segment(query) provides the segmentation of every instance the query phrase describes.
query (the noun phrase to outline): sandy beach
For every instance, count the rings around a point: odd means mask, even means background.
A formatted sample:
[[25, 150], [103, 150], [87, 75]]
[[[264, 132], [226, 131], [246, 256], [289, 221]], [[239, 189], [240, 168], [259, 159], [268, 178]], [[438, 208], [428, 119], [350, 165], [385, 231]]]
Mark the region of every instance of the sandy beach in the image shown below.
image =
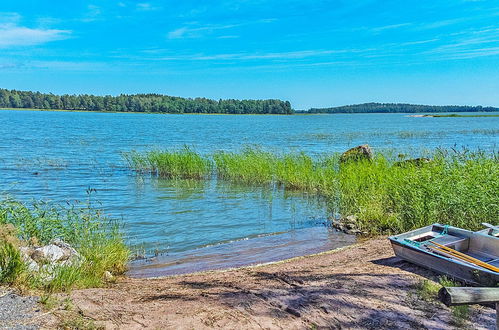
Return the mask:
[[[71, 298], [83, 316], [108, 329], [196, 329], [209, 328], [242, 329], [359, 329], [399, 328], [406, 329], [442, 329], [453, 328], [451, 310], [439, 302], [422, 300], [417, 293], [417, 284], [426, 279], [436, 279], [436, 274], [405, 262], [395, 257], [387, 238], [377, 238], [345, 248], [316, 255], [296, 258], [272, 264], [222, 271], [201, 273], [156, 279], [141, 279], [123, 278], [109, 288], [80, 290], [71, 292]], [[471, 308], [470, 320], [461, 326], [478, 329], [489, 329], [495, 326], [495, 311], [491, 308], [479, 306]]]

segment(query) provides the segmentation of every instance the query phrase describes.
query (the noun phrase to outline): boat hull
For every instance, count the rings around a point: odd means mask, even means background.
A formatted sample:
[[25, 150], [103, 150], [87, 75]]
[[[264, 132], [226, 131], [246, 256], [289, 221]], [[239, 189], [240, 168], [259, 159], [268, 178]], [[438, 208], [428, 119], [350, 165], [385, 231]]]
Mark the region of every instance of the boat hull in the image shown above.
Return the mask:
[[499, 281], [499, 274], [495, 274], [491, 272], [483, 271], [482, 270], [457, 263], [449, 259], [441, 258], [417, 249], [412, 248], [408, 246], [402, 245], [397, 242], [392, 241], [392, 247], [396, 256], [402, 259], [420, 266], [434, 271], [441, 274], [446, 275], [462, 282], [476, 285], [487, 286], [495, 286]]

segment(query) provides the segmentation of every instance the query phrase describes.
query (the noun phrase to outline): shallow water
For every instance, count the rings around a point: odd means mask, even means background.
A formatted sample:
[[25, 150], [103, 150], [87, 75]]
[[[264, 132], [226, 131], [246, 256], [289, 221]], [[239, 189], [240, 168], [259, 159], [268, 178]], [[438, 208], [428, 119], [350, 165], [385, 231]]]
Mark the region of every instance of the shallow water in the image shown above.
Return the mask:
[[[128, 241], [132, 248], [149, 255], [160, 253], [183, 260], [192, 253], [197, 257], [221, 251], [220, 255], [230, 255], [233, 264], [260, 262], [268, 258], [256, 253], [246, 253], [238, 259], [238, 253], [230, 253], [233, 242], [248, 239], [245, 244], [258, 244], [254, 240], [276, 239], [275, 233], [293, 233], [307, 238], [308, 228], [316, 228], [332, 245], [339, 236], [331, 233], [323, 224], [328, 220], [324, 202], [301, 194], [284, 192], [280, 189], [243, 186], [213, 181], [173, 181], [135, 175], [125, 167], [121, 153], [133, 150], [149, 150], [153, 148], [173, 148], [188, 145], [205, 154], [218, 150], [240, 150], [244, 145], [255, 144], [276, 151], [288, 151], [299, 150], [314, 154], [343, 151], [353, 146], [368, 143], [376, 150], [390, 149], [397, 153], [422, 155], [423, 151], [444, 147], [496, 150], [499, 142], [499, 117], [459, 118], [416, 118], [401, 114], [305, 115], [283, 116], [233, 115], [174, 115], [119, 113], [97, 113], [1, 110], [0, 115], [0, 191], [21, 199], [43, 199], [57, 202], [74, 201], [90, 202], [112, 216], [123, 218]], [[327, 249], [328, 245], [318, 238], [314, 252]], [[299, 247], [302, 240], [292, 240], [285, 234], [282, 239], [288, 238], [291, 246]], [[198, 252], [206, 246], [208, 252]], [[228, 242], [227, 247], [216, 245]], [[303, 254], [310, 248], [303, 246]], [[88, 195], [89, 187], [93, 192]]]

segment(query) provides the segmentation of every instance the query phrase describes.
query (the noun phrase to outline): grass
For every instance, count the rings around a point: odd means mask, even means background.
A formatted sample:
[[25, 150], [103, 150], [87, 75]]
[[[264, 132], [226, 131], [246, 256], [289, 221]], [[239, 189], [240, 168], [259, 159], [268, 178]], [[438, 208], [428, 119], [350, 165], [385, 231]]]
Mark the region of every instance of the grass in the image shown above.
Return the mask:
[[[5, 199], [0, 202], [0, 283], [5, 283], [28, 289], [39, 289], [48, 292], [59, 292], [76, 288], [99, 287], [106, 283], [104, 273], [108, 271], [115, 275], [121, 274], [125, 271], [129, 256], [129, 251], [123, 240], [120, 226], [116, 221], [103, 217], [100, 212], [89, 208], [72, 206], [66, 207], [39, 202], [35, 202], [30, 205], [10, 199]], [[19, 251], [19, 246], [36, 246], [45, 245], [57, 238], [73, 246], [82, 257], [80, 262], [65, 266], [59, 265], [48, 271], [41, 270], [37, 272], [29, 271]]]
[[[422, 280], [416, 284], [416, 292], [420, 299], [426, 302], [434, 302], [438, 301], [438, 294], [439, 290], [443, 287], [450, 287], [461, 286], [460, 284], [445, 276], [439, 278], [439, 283], [429, 280]], [[466, 305], [462, 305], [460, 306], [455, 306], [451, 307], [451, 311], [452, 315], [451, 322], [454, 326], [459, 327], [463, 327], [469, 318], [471, 313], [470, 306]]]
[[[499, 202], [496, 195], [499, 190], [499, 154], [493, 153], [447, 150], [440, 150], [424, 156], [432, 158], [431, 163], [420, 165], [408, 164], [401, 166], [394, 166], [398, 158], [390, 154], [377, 154], [372, 161], [359, 161], [338, 165], [339, 154], [327, 154], [317, 157], [312, 157], [304, 153], [279, 154], [266, 151], [260, 148], [246, 148], [239, 152], [217, 152], [210, 157], [204, 157], [189, 149], [175, 151], [134, 154], [134, 162], [127, 158], [131, 167], [140, 172], [149, 171], [162, 176], [208, 178], [211, 169], [218, 179], [253, 185], [277, 185], [289, 190], [305, 191], [327, 198], [331, 214], [346, 216], [355, 215], [358, 220], [357, 227], [364, 232], [375, 235], [401, 232], [438, 222], [470, 229], [479, 229], [481, 222], [495, 222], [499, 217]], [[176, 159], [160, 169], [150, 165], [156, 159]]]
[[130, 167], [140, 172], [148, 172], [163, 177], [177, 179], [181, 178], [192, 179], [200, 179], [205, 177], [211, 172], [211, 162], [207, 159], [192, 150], [188, 147], [184, 147], [183, 149], [167, 151], [152, 151], [144, 153], [132, 152], [123, 155]]

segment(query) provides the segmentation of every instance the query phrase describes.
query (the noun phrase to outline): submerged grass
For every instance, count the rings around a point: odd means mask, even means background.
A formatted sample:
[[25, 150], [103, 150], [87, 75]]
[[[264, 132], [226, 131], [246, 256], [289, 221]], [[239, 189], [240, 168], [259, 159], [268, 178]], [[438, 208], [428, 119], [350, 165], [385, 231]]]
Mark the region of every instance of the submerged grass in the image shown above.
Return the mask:
[[[125, 244], [121, 232], [120, 226], [116, 221], [103, 217], [99, 212], [89, 208], [81, 208], [74, 206], [67, 207], [57, 206], [41, 202], [35, 202], [29, 206], [21, 202], [10, 199], [0, 200], [0, 283], [13, 284], [23, 288], [34, 289], [39, 289], [49, 292], [65, 291], [74, 288], [98, 287], [105, 284], [105, 273], [109, 272], [115, 275], [121, 274], [125, 271], [129, 256], [129, 250]], [[60, 239], [69, 244], [82, 256], [81, 261], [70, 265], [62, 265], [51, 267], [50, 276], [44, 271], [30, 271], [19, 251], [20, 246], [40, 246], [48, 244], [55, 239]]]
[[[178, 159], [203, 159], [199, 177], [207, 177], [210, 168], [214, 168], [216, 174], [219, 179], [258, 185], [278, 185], [288, 189], [307, 191], [324, 197], [328, 200], [331, 214], [344, 216], [353, 215], [357, 216], [359, 229], [370, 234], [384, 234], [405, 231], [437, 222], [471, 229], [479, 229], [481, 222], [496, 222], [499, 217], [499, 202], [497, 195], [499, 188], [499, 155], [494, 153], [446, 150], [439, 150], [430, 155], [432, 161], [426, 164], [414, 163], [395, 164], [399, 159], [389, 154], [377, 154], [372, 160], [345, 163], [340, 166], [338, 162], [339, 154], [334, 154], [312, 157], [304, 153], [279, 154], [266, 151], [259, 148], [247, 148], [239, 152], [216, 152], [211, 158], [204, 158], [188, 148], [174, 153]], [[134, 155], [139, 161], [129, 162], [134, 169], [141, 171], [144, 167], [149, 168], [151, 153]], [[191, 177], [193, 172], [189, 162], [178, 162], [175, 171], [177, 177]], [[159, 175], [171, 176], [169, 166], [164, 170], [153, 170]], [[165, 155], [151, 154], [158, 158], [171, 157], [172, 153], [168, 151]]]

